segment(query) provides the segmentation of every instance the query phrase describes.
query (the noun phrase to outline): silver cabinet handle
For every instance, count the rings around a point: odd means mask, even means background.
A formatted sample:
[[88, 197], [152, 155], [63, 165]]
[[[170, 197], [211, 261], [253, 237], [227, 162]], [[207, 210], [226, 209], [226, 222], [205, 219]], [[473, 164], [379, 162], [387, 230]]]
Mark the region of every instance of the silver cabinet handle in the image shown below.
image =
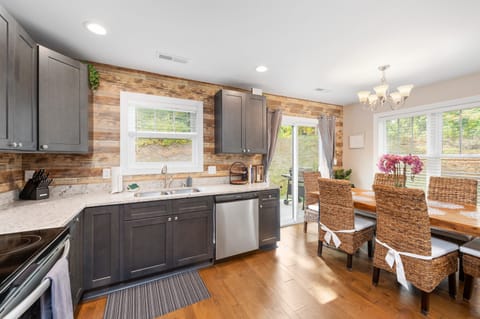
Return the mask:
[[263, 208], [263, 205], [258, 206], [261, 208]]
[[247, 149], [248, 154], [250, 151], [250, 149]]
[[175, 216], [174, 220], [178, 220], [178, 216]]
[[167, 217], [169, 218], [167, 219], [169, 222], [173, 220], [172, 219], [171, 217]]
[[18, 147], [23, 147], [23, 145], [20, 141], [18, 144]]
[[8, 145], [15, 148], [19, 146], [18, 145], [16, 142], [12, 142]]
[[43, 150], [47, 150], [48, 149], [48, 145], [46, 144], [42, 145], [39, 147]]

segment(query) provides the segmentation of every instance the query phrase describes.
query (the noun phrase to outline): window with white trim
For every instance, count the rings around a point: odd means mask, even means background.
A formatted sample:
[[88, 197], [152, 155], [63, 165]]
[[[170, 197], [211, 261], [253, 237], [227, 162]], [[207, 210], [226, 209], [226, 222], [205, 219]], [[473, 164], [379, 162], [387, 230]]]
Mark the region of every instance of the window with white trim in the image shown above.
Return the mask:
[[144, 94], [125, 92], [121, 92], [120, 96], [121, 112], [121, 165], [123, 174], [159, 174], [163, 165], [167, 165], [168, 171], [173, 173], [184, 172], [203, 172], [203, 102]]
[[415, 177], [415, 181], [407, 180], [407, 186], [427, 189], [429, 177], [434, 176], [465, 177], [480, 180], [480, 99], [476, 97], [475, 102], [454, 103], [442, 105], [435, 105], [435, 107], [419, 107], [412, 110], [405, 109], [400, 112], [391, 112], [387, 114], [377, 114], [375, 118], [378, 131], [377, 156], [376, 161], [382, 154], [389, 153], [404, 155], [411, 154], [418, 155], [423, 161], [425, 166], [423, 172]]

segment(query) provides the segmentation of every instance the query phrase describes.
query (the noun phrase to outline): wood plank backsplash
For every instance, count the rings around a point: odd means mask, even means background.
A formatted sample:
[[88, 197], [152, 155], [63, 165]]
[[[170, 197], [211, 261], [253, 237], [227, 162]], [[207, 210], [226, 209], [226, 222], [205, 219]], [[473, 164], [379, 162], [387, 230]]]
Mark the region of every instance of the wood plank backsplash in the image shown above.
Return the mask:
[[[176, 174], [176, 178], [184, 178], [188, 175], [195, 177], [227, 176], [229, 167], [234, 161], [241, 161], [247, 164], [261, 164], [262, 155], [237, 155], [215, 154], [214, 149], [214, 94], [222, 88], [235, 89], [228, 87], [212, 84], [101, 64], [95, 64], [100, 76], [100, 86], [94, 96], [90, 96], [89, 121], [90, 125], [89, 140], [91, 153], [83, 155], [51, 154], [16, 154], [0, 153], [0, 193], [20, 188], [23, 183], [23, 170], [45, 168], [55, 180], [53, 185], [68, 185], [92, 183], [104, 183], [110, 181], [102, 179], [102, 169], [120, 165], [120, 91], [126, 91], [203, 101], [204, 107], [204, 162], [205, 172], [208, 165], [215, 165], [217, 169], [217, 175], [210, 175], [206, 173]], [[342, 166], [343, 126], [343, 108], [340, 106], [268, 94], [266, 94], [268, 108], [275, 109], [282, 109], [284, 115], [318, 118], [322, 114], [333, 115], [337, 117], [336, 157], [338, 166]], [[137, 181], [159, 179], [159, 175], [124, 176], [125, 181]]]

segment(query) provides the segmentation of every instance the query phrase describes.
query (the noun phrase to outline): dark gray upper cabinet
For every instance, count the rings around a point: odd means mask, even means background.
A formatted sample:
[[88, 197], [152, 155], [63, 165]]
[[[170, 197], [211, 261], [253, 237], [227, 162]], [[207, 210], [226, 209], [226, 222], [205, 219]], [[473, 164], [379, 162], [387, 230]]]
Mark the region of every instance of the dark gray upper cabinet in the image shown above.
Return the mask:
[[263, 191], [259, 193], [259, 246], [262, 247], [274, 245], [280, 240], [280, 198], [279, 189], [273, 190]]
[[24, 30], [4, 9], [0, 7], [0, 149], [19, 151], [31, 151], [37, 149], [37, 46], [30, 36]]
[[49, 152], [88, 153], [88, 90], [87, 65], [41, 46], [39, 46], [39, 82], [38, 95], [39, 99], [38, 106], [39, 111], [38, 122], [38, 138], [40, 151]]
[[255, 154], [265, 154], [267, 151], [267, 132], [266, 109], [266, 98], [263, 96], [258, 96], [248, 93], [226, 90], [220, 90], [215, 96], [215, 149], [216, 153]]
[[119, 249], [119, 242], [120, 238], [119, 234], [120, 206], [101, 206], [103, 207], [87, 208], [84, 212], [84, 266], [84, 286], [85, 290], [104, 286], [116, 283], [120, 281]]

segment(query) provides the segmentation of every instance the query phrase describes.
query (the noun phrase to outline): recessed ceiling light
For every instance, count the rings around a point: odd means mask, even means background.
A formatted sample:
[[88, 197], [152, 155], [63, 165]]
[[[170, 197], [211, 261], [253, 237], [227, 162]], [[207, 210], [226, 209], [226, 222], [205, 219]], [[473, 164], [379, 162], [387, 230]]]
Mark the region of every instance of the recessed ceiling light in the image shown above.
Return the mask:
[[97, 23], [89, 21], [85, 22], [84, 21], [84, 26], [91, 32], [98, 35], [106, 35], [107, 32], [105, 28], [101, 25]]
[[267, 71], [268, 69], [266, 66], [262, 65], [256, 67], [256, 71], [262, 73]]
[[323, 88], [315, 88], [314, 90], [318, 92], [325, 93], [329, 93], [331, 90]]

